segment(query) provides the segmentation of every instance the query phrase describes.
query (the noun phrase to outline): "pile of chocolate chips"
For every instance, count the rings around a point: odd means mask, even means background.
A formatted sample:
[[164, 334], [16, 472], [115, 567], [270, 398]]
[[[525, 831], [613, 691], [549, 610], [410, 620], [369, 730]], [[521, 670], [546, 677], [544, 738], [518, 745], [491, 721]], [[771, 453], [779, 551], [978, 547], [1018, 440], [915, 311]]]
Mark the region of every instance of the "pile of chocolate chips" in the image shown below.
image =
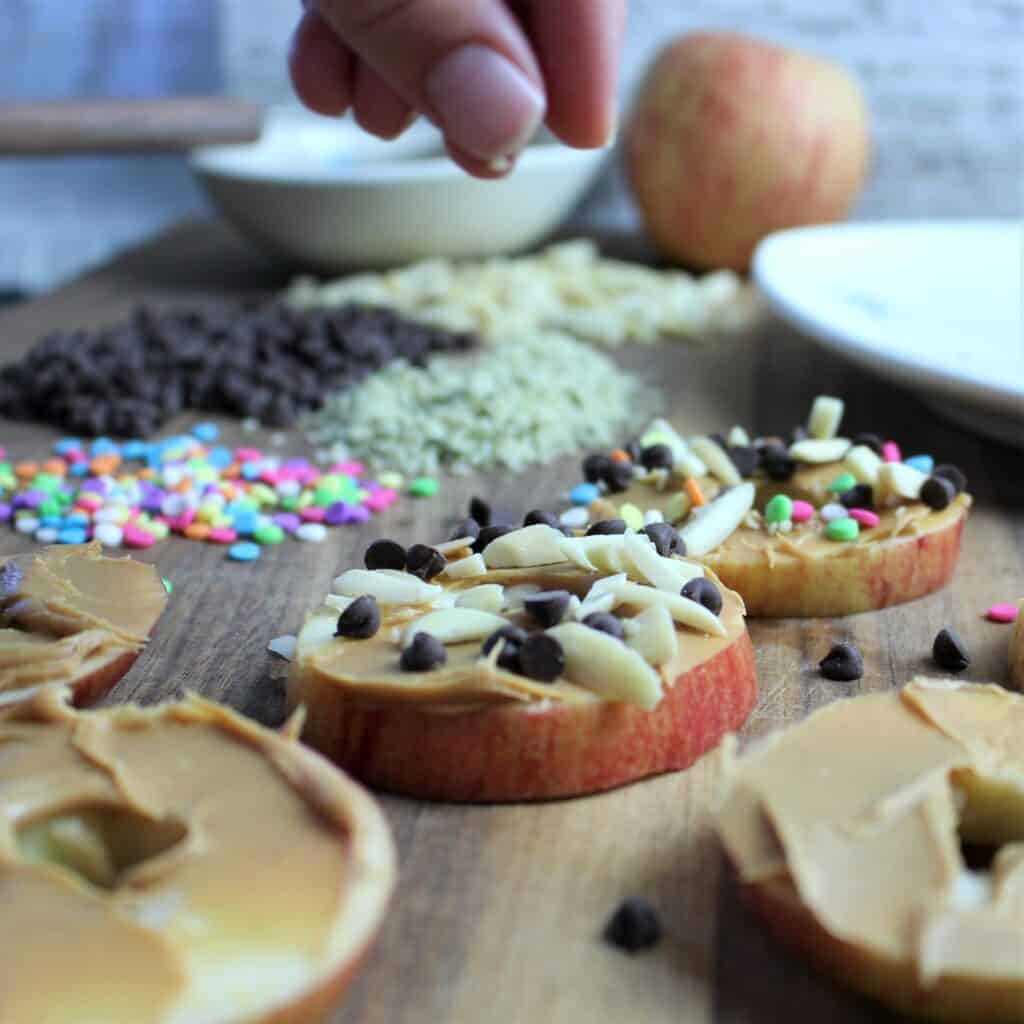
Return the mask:
[[447, 331], [409, 320], [389, 309], [349, 305], [326, 311], [299, 311], [277, 300], [242, 304], [223, 304], [161, 312], [142, 306], [126, 321], [104, 329], [59, 331], [40, 340], [23, 359], [0, 370], [0, 416], [41, 421], [75, 434], [147, 437], [184, 408], [256, 419], [269, 428], [290, 428], [300, 412], [318, 408], [328, 392], [343, 389], [398, 358], [421, 366], [432, 353], [465, 351], [477, 344], [475, 335]]

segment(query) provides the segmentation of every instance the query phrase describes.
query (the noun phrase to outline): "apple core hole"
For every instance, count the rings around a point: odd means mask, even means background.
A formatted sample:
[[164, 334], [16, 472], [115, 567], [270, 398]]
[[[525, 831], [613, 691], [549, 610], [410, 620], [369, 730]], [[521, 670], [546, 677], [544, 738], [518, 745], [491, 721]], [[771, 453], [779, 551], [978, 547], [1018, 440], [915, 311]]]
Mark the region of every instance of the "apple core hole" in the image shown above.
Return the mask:
[[1024, 841], [1024, 789], [1015, 781], [983, 776], [971, 771], [953, 774], [952, 782], [959, 815], [957, 834], [961, 856], [965, 867], [976, 873], [990, 872], [1001, 848], [1011, 843]]
[[157, 819], [148, 817], [133, 809], [104, 805], [92, 805], [78, 808], [62, 808], [58, 811], [34, 818], [16, 827], [15, 837], [17, 850], [22, 860], [29, 863], [55, 865], [73, 874], [93, 887], [108, 890], [114, 890], [130, 871], [172, 849], [186, 838], [188, 831], [184, 822], [172, 817]]

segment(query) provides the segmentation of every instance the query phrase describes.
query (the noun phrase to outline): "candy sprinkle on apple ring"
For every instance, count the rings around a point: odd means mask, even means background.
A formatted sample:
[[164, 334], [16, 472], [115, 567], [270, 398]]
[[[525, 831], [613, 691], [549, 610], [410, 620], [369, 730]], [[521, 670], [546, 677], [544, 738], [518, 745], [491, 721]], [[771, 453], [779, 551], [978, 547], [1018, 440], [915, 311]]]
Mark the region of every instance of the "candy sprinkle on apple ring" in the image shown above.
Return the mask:
[[594, 793], [658, 773], [686, 768], [744, 722], [756, 700], [757, 684], [742, 600], [704, 567], [671, 553], [671, 538], [628, 528], [576, 537], [541, 521], [515, 529], [487, 526], [440, 544], [410, 546], [400, 567], [400, 545], [379, 541], [367, 551], [366, 567], [345, 570], [299, 632], [287, 687], [288, 705], [306, 708], [304, 739], [369, 785], [423, 798], [459, 801], [531, 800]]
[[582, 461], [583, 482], [568, 491], [573, 522], [590, 523], [634, 512], [646, 523], [665, 522], [677, 527], [683, 555], [712, 569], [725, 585], [741, 593], [751, 617], [840, 616], [906, 602], [939, 589], [949, 581], [958, 559], [961, 535], [972, 503], [962, 470], [919, 453], [900, 462], [899, 445], [868, 432], [845, 438], [839, 432], [845, 407], [839, 398], [818, 396], [805, 425], [796, 426], [789, 437], [753, 436], [737, 425], [727, 435], [715, 434], [682, 437], [668, 421], [656, 420], [643, 432], [620, 448], [627, 461], [596, 451]]

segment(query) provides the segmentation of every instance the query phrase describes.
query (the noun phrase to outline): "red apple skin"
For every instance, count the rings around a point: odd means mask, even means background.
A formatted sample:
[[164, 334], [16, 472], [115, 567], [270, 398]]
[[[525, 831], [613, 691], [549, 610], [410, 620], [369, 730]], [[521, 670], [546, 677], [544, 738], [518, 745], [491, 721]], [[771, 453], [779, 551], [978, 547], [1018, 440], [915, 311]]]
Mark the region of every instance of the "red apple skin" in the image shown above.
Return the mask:
[[712, 554], [701, 559], [712, 568], [726, 586], [742, 595], [749, 617], [832, 617], [864, 612], [910, 601], [942, 588], [949, 582], [957, 563], [967, 511], [966, 507], [957, 519], [941, 529], [916, 536], [903, 537], [853, 549], [848, 557], [810, 560], [779, 554], [770, 572], [764, 563], [731, 563]]
[[920, 986], [914, 966], [851, 944], [827, 932], [803, 905], [793, 885], [788, 879], [778, 878], [743, 886], [744, 895], [775, 938], [807, 959], [818, 969], [844, 986], [874, 998], [903, 1013], [915, 1017], [968, 1024], [990, 1024], [1024, 1021], [1024, 981], [994, 978], [981, 980], [961, 975], [943, 975], [927, 988]]
[[870, 157], [869, 117], [860, 87], [844, 69], [830, 62], [735, 33], [709, 32], [684, 35], [661, 51], [647, 72], [624, 129], [626, 172], [650, 235], [666, 256], [692, 267], [747, 269], [755, 246], [769, 232], [790, 227], [835, 221], [844, 218], [863, 185]]
[[450, 714], [357, 705], [329, 683], [302, 681], [289, 698], [309, 710], [303, 739], [371, 787], [421, 798], [465, 802], [527, 801], [572, 796], [610, 789], [651, 775], [686, 768], [719, 743], [724, 734], [741, 728], [757, 700], [757, 686], [752, 645], [746, 631], [729, 646], [678, 679], [653, 711], [611, 702], [531, 710], [507, 706]]

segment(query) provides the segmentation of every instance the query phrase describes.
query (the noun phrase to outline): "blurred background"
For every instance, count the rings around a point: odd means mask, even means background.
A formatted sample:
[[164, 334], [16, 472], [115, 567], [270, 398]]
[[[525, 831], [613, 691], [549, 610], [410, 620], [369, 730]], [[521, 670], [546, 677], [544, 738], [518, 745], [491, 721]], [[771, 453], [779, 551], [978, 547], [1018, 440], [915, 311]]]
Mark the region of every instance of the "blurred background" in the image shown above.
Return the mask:
[[[661, 42], [683, 30], [710, 26], [735, 28], [842, 60], [855, 70], [869, 94], [877, 149], [871, 181], [855, 212], [859, 217], [1018, 216], [1024, 209], [1024, 0], [632, 0], [622, 86], [625, 99]], [[299, 0], [2, 0], [0, 7], [0, 101], [88, 96], [149, 97], [220, 92], [268, 102], [293, 102], [283, 59]], [[181, 217], [209, 212], [181, 159], [172, 157], [0, 159], [0, 289], [36, 290], [50, 286]], [[614, 162], [573, 217], [580, 228], [628, 228], [637, 221]]]

